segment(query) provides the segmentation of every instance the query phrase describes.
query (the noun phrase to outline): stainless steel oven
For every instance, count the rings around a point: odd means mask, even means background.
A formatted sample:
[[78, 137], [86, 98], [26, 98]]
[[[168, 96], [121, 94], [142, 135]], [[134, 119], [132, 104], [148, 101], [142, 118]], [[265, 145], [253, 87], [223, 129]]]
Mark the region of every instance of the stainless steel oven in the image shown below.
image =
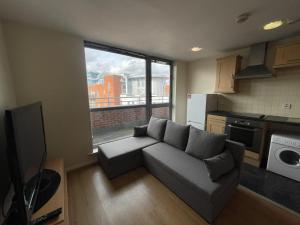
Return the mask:
[[259, 153], [261, 149], [263, 140], [263, 129], [265, 125], [266, 124], [262, 121], [248, 120], [247, 119], [235, 118], [228, 117], [227, 120], [226, 125], [225, 132], [228, 136], [228, 139], [245, 144], [247, 150], [253, 151], [254, 152]]

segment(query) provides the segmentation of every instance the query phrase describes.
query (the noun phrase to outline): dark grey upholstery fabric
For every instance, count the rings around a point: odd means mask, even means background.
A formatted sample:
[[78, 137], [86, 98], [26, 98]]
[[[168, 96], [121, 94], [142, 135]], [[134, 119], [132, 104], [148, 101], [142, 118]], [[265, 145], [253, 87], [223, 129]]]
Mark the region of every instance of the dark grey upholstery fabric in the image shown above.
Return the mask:
[[208, 171], [209, 176], [211, 179], [211, 180], [215, 182], [216, 181], [221, 177], [231, 171], [235, 166], [235, 164], [234, 159], [230, 150], [227, 150], [217, 155], [210, 158], [206, 159], [203, 160], [205, 164]]
[[225, 149], [226, 149], [230, 150], [233, 156], [235, 163], [236, 166], [239, 170], [239, 172], [243, 161], [245, 149], [245, 145], [241, 143], [235, 142], [230, 140], [226, 140], [225, 145]]
[[140, 137], [147, 136], [147, 127], [149, 126], [145, 125], [142, 125], [144, 126], [138, 126], [134, 127], [134, 132], [133, 136], [136, 137]]
[[158, 141], [150, 137], [129, 137], [127, 138], [121, 139], [116, 141], [110, 142], [103, 144], [99, 145], [99, 149], [102, 151], [106, 158], [111, 159], [127, 153], [132, 151], [139, 150], [150, 145], [157, 143]]
[[245, 147], [241, 144], [227, 140], [224, 148], [232, 153], [235, 163], [235, 168], [214, 182], [208, 177], [208, 171], [203, 161], [189, 155], [183, 151], [166, 143], [160, 142], [150, 137], [144, 136], [142, 137], [132, 137], [100, 145], [99, 147], [98, 158], [101, 165], [109, 178], [113, 178], [139, 166], [143, 165], [155, 176], [159, 179], [173, 191], [205, 219], [211, 224], [230, 199], [239, 181], [240, 169], [242, 162]]
[[157, 143], [158, 141], [152, 138], [148, 137], [130, 137], [127, 138], [100, 145], [99, 144], [98, 151], [98, 159], [103, 169], [109, 178], [113, 178], [128, 171], [141, 166], [143, 161], [141, 149], [147, 146]]
[[148, 125], [147, 131], [147, 135], [159, 141], [162, 141], [164, 136], [165, 130], [166, 125], [167, 121], [166, 119], [161, 119], [153, 117], [151, 117], [151, 118]]
[[212, 182], [207, 174], [208, 172], [203, 161], [194, 158], [184, 152], [164, 143], [158, 143], [143, 149], [144, 164], [150, 172], [164, 183], [181, 198], [209, 222], [213, 222], [216, 217], [224, 207], [233, 193], [238, 182], [238, 171], [234, 169], [234, 170], [221, 178], [218, 182]]
[[168, 120], [167, 123], [165, 131], [164, 140], [164, 142], [169, 144], [182, 150], [185, 150], [188, 139], [189, 133], [189, 127], [191, 126], [187, 126], [181, 125], [172, 121]]
[[216, 155], [221, 153], [223, 151], [226, 138], [226, 135], [222, 134], [215, 134], [200, 130], [192, 126], [190, 128], [189, 137], [186, 149], [185, 152], [197, 158], [202, 159], [210, 158]]

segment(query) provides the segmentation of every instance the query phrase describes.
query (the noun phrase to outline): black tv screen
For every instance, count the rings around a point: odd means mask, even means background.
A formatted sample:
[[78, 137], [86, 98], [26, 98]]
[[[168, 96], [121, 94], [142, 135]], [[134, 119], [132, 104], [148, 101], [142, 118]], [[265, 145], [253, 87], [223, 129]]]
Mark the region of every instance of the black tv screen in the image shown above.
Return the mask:
[[21, 207], [20, 211], [23, 211], [23, 219], [29, 219], [33, 210], [38, 188], [42, 167], [46, 157], [46, 148], [43, 118], [41, 102], [6, 111], [7, 132], [8, 142], [8, 154], [10, 165], [11, 175], [14, 185], [19, 207]]
[[23, 183], [28, 183], [35, 175], [39, 173], [46, 149], [45, 148], [45, 140], [44, 135], [43, 120], [41, 111], [40, 104], [36, 104], [27, 106], [15, 109], [10, 111], [14, 130], [14, 136], [18, 159], [20, 168], [21, 176]]

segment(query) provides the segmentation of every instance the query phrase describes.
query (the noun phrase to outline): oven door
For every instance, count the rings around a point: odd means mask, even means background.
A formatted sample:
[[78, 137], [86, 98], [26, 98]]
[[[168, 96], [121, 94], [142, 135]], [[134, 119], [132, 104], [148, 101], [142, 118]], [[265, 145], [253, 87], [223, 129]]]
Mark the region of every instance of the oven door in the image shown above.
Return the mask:
[[262, 130], [261, 128], [247, 127], [237, 125], [227, 124], [226, 129], [226, 134], [228, 135], [228, 139], [238, 142], [243, 143], [246, 147], [247, 150], [250, 150], [254, 152], [259, 153], [261, 147], [262, 135]]

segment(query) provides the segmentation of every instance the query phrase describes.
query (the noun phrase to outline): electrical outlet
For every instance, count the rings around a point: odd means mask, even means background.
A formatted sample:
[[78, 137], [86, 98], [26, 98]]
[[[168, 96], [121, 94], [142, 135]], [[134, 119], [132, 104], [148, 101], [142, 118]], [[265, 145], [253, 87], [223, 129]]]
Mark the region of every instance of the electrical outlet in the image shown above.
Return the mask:
[[286, 104], [283, 104], [283, 109], [291, 109], [292, 108], [292, 104], [288, 103], [284, 103]]

